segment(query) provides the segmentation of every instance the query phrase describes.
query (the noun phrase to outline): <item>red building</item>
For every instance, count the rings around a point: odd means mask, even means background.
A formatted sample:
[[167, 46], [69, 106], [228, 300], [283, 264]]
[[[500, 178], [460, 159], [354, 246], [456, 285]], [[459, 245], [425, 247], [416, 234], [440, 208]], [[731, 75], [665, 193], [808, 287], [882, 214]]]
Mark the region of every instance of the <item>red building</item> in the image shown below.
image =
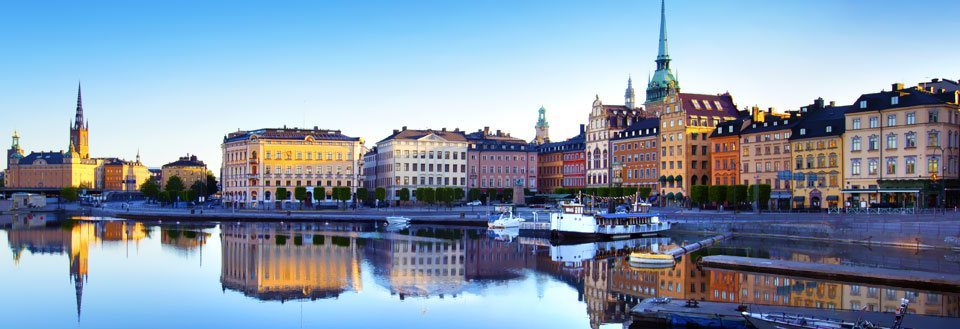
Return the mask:
[[638, 121], [616, 135], [613, 140], [614, 164], [615, 171], [620, 174], [614, 178], [621, 186], [638, 187], [650, 187], [652, 191], [658, 191], [659, 175], [658, 165], [659, 161], [659, 148], [658, 141], [660, 121], [657, 117]]
[[581, 125], [581, 134], [563, 142], [564, 144], [561, 148], [563, 153], [562, 176], [562, 186], [565, 188], [583, 188], [586, 184], [585, 178], [586, 168], [586, 162], [584, 150], [584, 139], [583, 128]]

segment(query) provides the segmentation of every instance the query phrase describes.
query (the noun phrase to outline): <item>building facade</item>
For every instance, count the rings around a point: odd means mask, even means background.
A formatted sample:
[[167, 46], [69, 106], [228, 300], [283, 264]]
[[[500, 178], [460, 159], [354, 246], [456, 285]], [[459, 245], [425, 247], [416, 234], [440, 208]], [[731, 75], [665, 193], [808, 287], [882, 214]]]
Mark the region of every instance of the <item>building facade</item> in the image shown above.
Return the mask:
[[397, 192], [405, 188], [409, 189], [411, 201], [416, 199], [413, 192], [416, 188], [423, 187], [436, 188], [440, 187], [467, 188], [467, 152], [469, 144], [465, 134], [458, 129], [450, 131], [445, 128], [438, 130], [427, 129], [423, 130], [408, 129], [404, 125], [402, 129], [393, 131], [391, 135], [377, 143], [378, 156], [377, 171], [377, 186], [387, 189], [387, 200], [399, 201]]
[[191, 188], [195, 182], [199, 182], [206, 183], [207, 174], [208, 170], [204, 162], [199, 160], [195, 155], [189, 155], [181, 157], [176, 161], [166, 164], [161, 167], [161, 189], [165, 188], [170, 178], [175, 176], [180, 178], [185, 188]]
[[516, 186], [533, 191], [537, 191], [538, 155], [536, 145], [513, 137], [499, 130], [492, 132], [486, 126], [484, 129], [467, 135], [469, 146], [467, 153], [467, 167], [469, 171], [467, 182], [467, 188], [491, 189], [508, 189]]
[[585, 133], [586, 178], [588, 187], [604, 187], [613, 185], [612, 147], [611, 141], [617, 133], [623, 130], [646, 114], [639, 108], [629, 108], [624, 105], [603, 105], [598, 96], [593, 103]]
[[[310, 200], [326, 200], [334, 187], [349, 187], [354, 194], [361, 180], [360, 169], [363, 153], [363, 139], [344, 135], [340, 130], [288, 128], [284, 127], [233, 132], [224, 137], [222, 147], [223, 166], [221, 170], [222, 192], [225, 202], [238, 207], [254, 207], [279, 201], [293, 201], [295, 187], [305, 187]], [[193, 156], [174, 163], [170, 166], [171, 174], [178, 174], [172, 169], [179, 168], [188, 177], [206, 177], [206, 167]], [[278, 201], [275, 196], [278, 188], [286, 189], [291, 198]], [[324, 187], [326, 196], [313, 196], [313, 187]], [[168, 166], [164, 166], [164, 180], [168, 179]], [[187, 188], [187, 178], [182, 177]]]
[[741, 181], [743, 185], [758, 184], [770, 185], [771, 191], [769, 204], [765, 206], [769, 209], [789, 209], [792, 192], [791, 186], [792, 176], [788, 177], [784, 173], [792, 168], [793, 157], [791, 151], [791, 144], [789, 140], [792, 135], [792, 129], [800, 120], [799, 112], [790, 112], [786, 114], [776, 113], [771, 108], [764, 112], [754, 107], [751, 114], [751, 121], [741, 130]]
[[653, 191], [659, 190], [659, 119], [654, 118], [639, 120], [617, 135], [613, 140], [614, 164], [622, 186], [637, 187], [649, 187]]
[[898, 207], [932, 207], [944, 205], [956, 205], [958, 200], [955, 188], [958, 176], [958, 148], [960, 141], [958, 134], [960, 92], [942, 89], [925, 88], [923, 84], [910, 88], [904, 88], [902, 84], [894, 84], [891, 91], [861, 95], [845, 115], [845, 133], [843, 139], [844, 179], [844, 200], [851, 207], [893, 206]]
[[107, 191], [122, 191], [131, 192], [138, 191], [142, 184], [151, 179], [152, 175], [148, 168], [142, 163], [138, 154], [135, 161], [130, 161], [114, 158], [104, 160], [103, 169], [104, 178], [103, 179], [103, 189]]
[[739, 118], [718, 124], [715, 130], [711, 133], [709, 138], [710, 144], [710, 158], [709, 163], [713, 164], [712, 170], [713, 185], [731, 185], [740, 184], [740, 155], [739, 151], [740, 143], [740, 133], [744, 123], [744, 118]]
[[844, 106], [825, 105], [822, 98], [799, 110], [805, 116], [792, 130], [790, 141], [793, 145], [792, 152], [794, 157], [792, 171], [793, 182], [792, 197], [792, 208], [821, 209], [835, 209], [841, 207], [843, 175], [843, 152], [844, 114], [848, 107]]
[[586, 185], [586, 161], [585, 148], [584, 125], [580, 126], [580, 134], [563, 142], [560, 146], [562, 154], [562, 177], [561, 186], [565, 188], [584, 188]]

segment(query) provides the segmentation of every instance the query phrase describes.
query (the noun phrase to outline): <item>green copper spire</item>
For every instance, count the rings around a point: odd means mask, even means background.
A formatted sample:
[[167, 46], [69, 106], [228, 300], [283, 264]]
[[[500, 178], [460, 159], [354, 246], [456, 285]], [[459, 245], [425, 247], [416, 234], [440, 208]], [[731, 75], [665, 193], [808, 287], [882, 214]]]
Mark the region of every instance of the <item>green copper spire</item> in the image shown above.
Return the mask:
[[666, 28], [665, 19], [665, 1], [663, 0], [661, 2], [661, 20], [660, 29], [659, 46], [657, 60], [665, 59], [669, 62]]
[[651, 79], [649, 79], [646, 95], [647, 102], [657, 101], [661, 100], [669, 94], [679, 92], [679, 83], [670, 68], [670, 58], [668, 52], [668, 47], [666, 30], [665, 1], [661, 0], [661, 19], [659, 41], [658, 54], [656, 60], [656, 70]]

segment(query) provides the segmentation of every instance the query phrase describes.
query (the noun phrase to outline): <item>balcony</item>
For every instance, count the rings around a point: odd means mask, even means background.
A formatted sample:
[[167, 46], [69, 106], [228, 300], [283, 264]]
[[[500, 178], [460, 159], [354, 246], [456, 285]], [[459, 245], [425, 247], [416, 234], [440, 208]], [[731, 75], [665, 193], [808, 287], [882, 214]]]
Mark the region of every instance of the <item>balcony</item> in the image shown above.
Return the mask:
[[259, 159], [257, 158], [253, 158], [249, 159], [248, 163], [251, 164], [257, 164], [259, 163]]

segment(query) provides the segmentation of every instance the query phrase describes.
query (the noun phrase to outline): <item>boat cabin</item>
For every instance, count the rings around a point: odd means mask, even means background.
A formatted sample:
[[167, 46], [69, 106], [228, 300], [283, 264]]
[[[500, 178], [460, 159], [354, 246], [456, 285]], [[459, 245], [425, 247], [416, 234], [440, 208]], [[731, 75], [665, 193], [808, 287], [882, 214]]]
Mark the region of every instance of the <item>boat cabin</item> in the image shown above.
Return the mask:
[[597, 225], [606, 226], [616, 226], [620, 225], [625, 226], [638, 225], [655, 224], [659, 223], [657, 216], [649, 213], [619, 213], [617, 214], [598, 214], [596, 217]]

